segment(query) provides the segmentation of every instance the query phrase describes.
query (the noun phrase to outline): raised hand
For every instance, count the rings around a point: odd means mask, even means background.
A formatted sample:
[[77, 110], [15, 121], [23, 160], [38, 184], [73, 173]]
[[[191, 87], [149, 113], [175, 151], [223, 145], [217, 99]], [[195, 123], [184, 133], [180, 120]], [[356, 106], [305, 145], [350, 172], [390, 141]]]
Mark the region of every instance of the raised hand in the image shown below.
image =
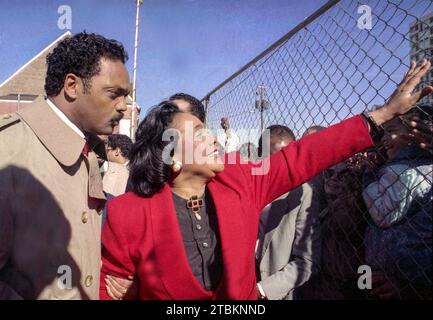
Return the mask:
[[433, 92], [433, 86], [428, 86], [418, 91], [413, 93], [413, 91], [420, 82], [422, 77], [431, 69], [431, 62], [425, 59], [424, 58], [418, 65], [412, 60], [410, 68], [394, 92], [383, 107], [370, 113], [371, 116], [379, 126], [380, 125], [392, 119], [397, 116], [407, 113], [417, 102], [425, 96]]

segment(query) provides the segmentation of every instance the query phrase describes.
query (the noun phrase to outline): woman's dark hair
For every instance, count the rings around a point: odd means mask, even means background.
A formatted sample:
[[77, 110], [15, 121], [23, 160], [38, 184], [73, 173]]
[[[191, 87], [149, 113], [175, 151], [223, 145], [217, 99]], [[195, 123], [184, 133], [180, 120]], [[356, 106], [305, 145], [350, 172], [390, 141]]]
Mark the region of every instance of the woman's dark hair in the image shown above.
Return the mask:
[[92, 33], [81, 32], [65, 39], [60, 42], [46, 58], [47, 65], [47, 69], [45, 81], [45, 90], [48, 97], [55, 96], [59, 94], [64, 85], [64, 81], [67, 74], [72, 73], [79, 77], [83, 80], [85, 94], [90, 87], [90, 82], [91, 78], [100, 72], [100, 62], [101, 58], [105, 58], [113, 60], [119, 60], [124, 64], [128, 59], [128, 55], [121, 43], [115, 40], [109, 40], [100, 35]]
[[130, 163], [129, 163], [131, 187], [133, 192], [142, 197], [148, 197], [160, 191], [163, 187], [172, 177], [172, 171], [170, 166], [163, 158], [163, 151], [171, 141], [164, 141], [163, 136], [173, 119], [175, 114], [183, 112], [173, 103], [166, 100], [150, 110], [139, 126], [136, 133], [136, 139], [132, 146], [130, 153]]

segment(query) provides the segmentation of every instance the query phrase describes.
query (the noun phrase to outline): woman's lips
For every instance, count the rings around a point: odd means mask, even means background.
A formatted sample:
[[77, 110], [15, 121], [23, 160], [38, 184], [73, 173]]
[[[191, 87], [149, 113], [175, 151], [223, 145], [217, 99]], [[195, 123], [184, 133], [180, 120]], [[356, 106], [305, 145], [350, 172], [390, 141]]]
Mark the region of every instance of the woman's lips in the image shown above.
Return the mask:
[[214, 150], [207, 155], [207, 157], [212, 158], [213, 158], [219, 155], [218, 148], [215, 148]]

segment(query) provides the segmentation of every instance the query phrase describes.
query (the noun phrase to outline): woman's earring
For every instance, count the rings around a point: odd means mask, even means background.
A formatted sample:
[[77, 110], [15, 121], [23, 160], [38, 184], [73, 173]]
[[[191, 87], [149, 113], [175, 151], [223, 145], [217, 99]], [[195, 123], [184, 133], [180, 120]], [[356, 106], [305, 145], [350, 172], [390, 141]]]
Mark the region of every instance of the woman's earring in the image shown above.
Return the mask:
[[173, 160], [172, 167], [173, 172], [177, 173], [178, 172], [182, 169], [182, 163], [179, 161]]

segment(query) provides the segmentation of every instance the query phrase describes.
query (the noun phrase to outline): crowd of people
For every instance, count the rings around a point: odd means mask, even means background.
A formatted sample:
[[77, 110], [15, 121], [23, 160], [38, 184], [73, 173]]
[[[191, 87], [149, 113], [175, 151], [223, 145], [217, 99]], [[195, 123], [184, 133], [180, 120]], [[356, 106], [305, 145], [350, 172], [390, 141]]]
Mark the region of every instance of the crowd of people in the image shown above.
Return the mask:
[[[290, 128], [282, 124], [271, 125], [257, 142], [241, 143], [227, 116], [221, 119], [222, 136], [217, 137], [206, 129], [206, 111], [199, 99], [184, 93], [174, 94], [150, 110], [140, 123], [133, 143], [128, 136], [112, 133], [126, 111], [126, 100], [129, 94], [129, 76], [124, 64], [129, 57], [120, 43], [95, 34], [79, 33], [60, 42], [47, 58], [46, 97], [39, 98], [28, 108], [0, 119], [0, 299], [268, 299], [272, 300], [311, 299], [432, 299], [432, 106], [417, 102], [433, 91], [431, 85], [414, 92], [423, 75], [431, 69], [430, 61], [414, 62], [393, 94], [382, 107], [355, 116], [327, 128], [316, 125], [309, 127], [298, 140]], [[371, 268], [371, 287], [366, 289], [359, 286], [359, 266]], [[254, 173], [259, 165], [268, 169], [260, 175]]]

